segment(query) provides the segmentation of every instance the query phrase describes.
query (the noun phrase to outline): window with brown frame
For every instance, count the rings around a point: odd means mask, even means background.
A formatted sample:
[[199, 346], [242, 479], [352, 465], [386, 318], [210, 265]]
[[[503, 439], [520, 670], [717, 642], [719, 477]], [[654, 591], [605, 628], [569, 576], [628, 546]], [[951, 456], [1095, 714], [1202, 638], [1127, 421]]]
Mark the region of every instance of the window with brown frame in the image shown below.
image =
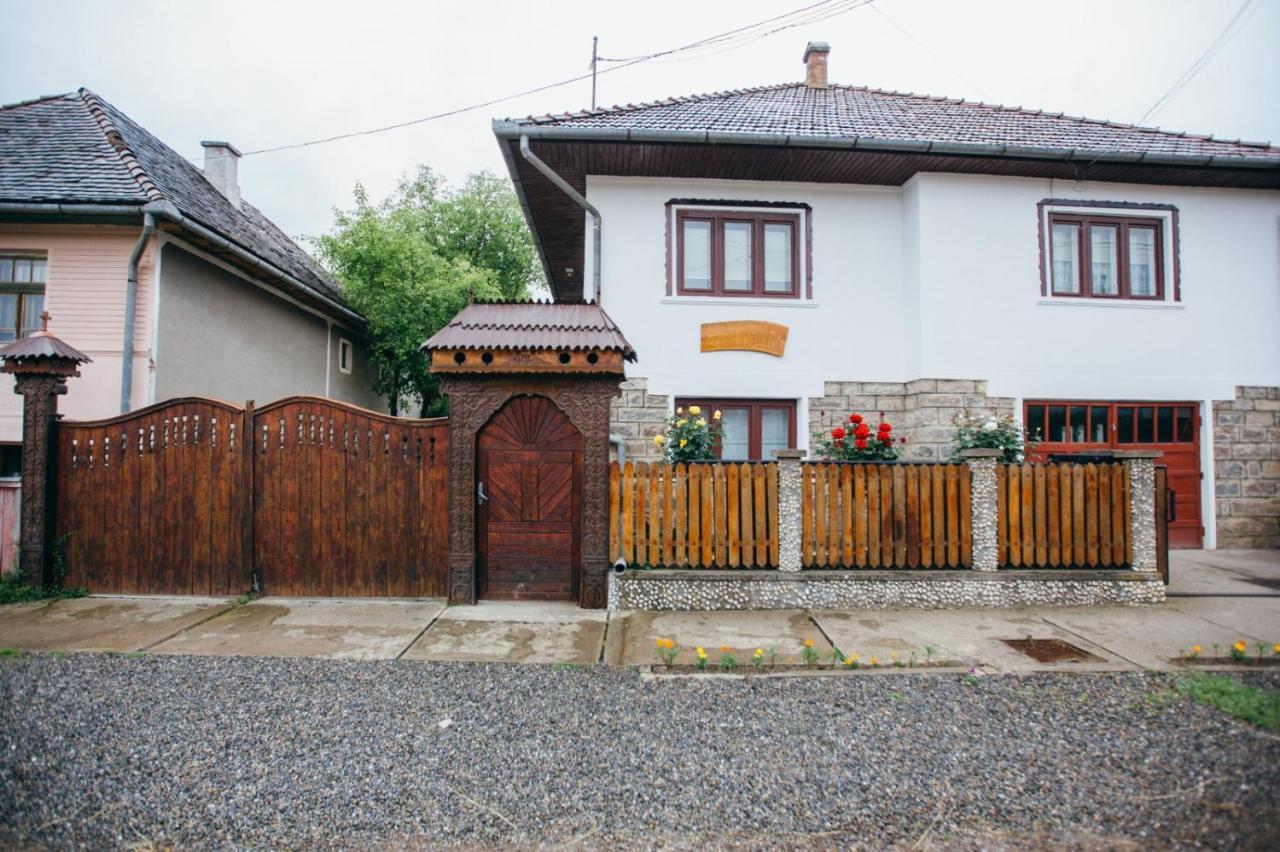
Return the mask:
[[1162, 300], [1164, 296], [1163, 220], [1120, 216], [1049, 213], [1049, 293], [1055, 297], [1146, 300]]
[[41, 315], [44, 309], [44, 298], [47, 264], [46, 257], [26, 254], [0, 254], [0, 342], [8, 342], [37, 331], [42, 327]]
[[798, 298], [800, 293], [799, 229], [800, 219], [797, 214], [740, 210], [708, 210], [686, 209], [677, 212], [676, 245], [678, 294], [694, 296], [732, 296], [782, 298]]
[[1071, 401], [1045, 401], [1035, 400], [1024, 403], [1026, 433], [1034, 441], [1056, 448], [1060, 445], [1081, 445], [1080, 449], [1095, 449], [1137, 444], [1195, 443], [1198, 429], [1198, 412], [1193, 403], [1130, 403]]
[[769, 461], [773, 459], [773, 450], [795, 447], [796, 421], [795, 402], [790, 400], [677, 398], [676, 405], [686, 413], [691, 405], [700, 406], [703, 416], [710, 419], [717, 410], [721, 412], [722, 436], [717, 458], [726, 461]]

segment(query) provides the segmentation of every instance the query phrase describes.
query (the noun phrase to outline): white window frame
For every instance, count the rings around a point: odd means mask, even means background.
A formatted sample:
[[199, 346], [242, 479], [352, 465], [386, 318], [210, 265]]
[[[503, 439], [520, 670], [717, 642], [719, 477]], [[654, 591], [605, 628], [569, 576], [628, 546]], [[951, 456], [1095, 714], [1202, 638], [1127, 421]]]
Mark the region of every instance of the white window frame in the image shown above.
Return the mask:
[[[812, 304], [815, 300], [808, 296], [808, 269], [809, 253], [807, 240], [811, 208], [799, 204], [784, 206], [746, 206], [710, 201], [704, 204], [673, 204], [669, 206], [670, 232], [666, 247], [671, 262], [670, 275], [671, 294], [663, 297], [661, 302], [669, 303], [728, 305], [732, 304], [757, 306], [792, 307]], [[682, 293], [678, 285], [680, 270], [676, 268], [679, 256], [679, 216], [681, 212], [751, 213], [762, 214], [791, 214], [796, 216], [796, 243], [798, 279], [795, 283], [798, 293], [794, 296], [776, 296], [764, 297], [747, 294], [742, 296]]]
[[352, 368], [354, 357], [354, 349], [350, 340], [343, 338], [339, 338], [338, 345], [338, 358], [337, 362], [339, 372], [348, 375], [352, 374]]
[[[1139, 309], [1182, 307], [1186, 300], [1181, 291], [1180, 270], [1177, 260], [1176, 210], [1169, 206], [1149, 206], [1136, 202], [1131, 205], [1122, 204], [1040, 204], [1040, 221], [1042, 270], [1041, 283], [1043, 290], [1039, 295], [1039, 304], [1070, 305], [1092, 307]], [[1162, 299], [1107, 299], [1055, 294], [1052, 285], [1052, 231], [1049, 218], [1054, 213], [1119, 218], [1130, 218], [1159, 221], [1161, 225], [1162, 261], [1164, 273], [1164, 295]], [[1088, 274], [1086, 270], [1080, 270], [1080, 275]]]

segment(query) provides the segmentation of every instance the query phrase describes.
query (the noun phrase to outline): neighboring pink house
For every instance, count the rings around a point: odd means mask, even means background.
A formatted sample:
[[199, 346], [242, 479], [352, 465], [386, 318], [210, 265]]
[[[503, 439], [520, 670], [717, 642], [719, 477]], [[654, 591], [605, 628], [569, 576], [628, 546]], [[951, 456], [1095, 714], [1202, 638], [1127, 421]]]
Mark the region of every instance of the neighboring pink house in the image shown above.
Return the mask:
[[[205, 165], [201, 170], [89, 90], [0, 107], [0, 344], [39, 328], [43, 310], [51, 315], [50, 330], [93, 358], [59, 404], [61, 413], [72, 419], [104, 418], [169, 398], [191, 395], [264, 402], [293, 394], [315, 394], [385, 411], [385, 402], [373, 392], [362, 317], [346, 304], [338, 284], [299, 246], [241, 196], [237, 178], [238, 150], [226, 142], [205, 142]], [[21, 403], [6, 375], [0, 381], [0, 566], [9, 567], [13, 545], [3, 535], [13, 511], [21, 429]]]

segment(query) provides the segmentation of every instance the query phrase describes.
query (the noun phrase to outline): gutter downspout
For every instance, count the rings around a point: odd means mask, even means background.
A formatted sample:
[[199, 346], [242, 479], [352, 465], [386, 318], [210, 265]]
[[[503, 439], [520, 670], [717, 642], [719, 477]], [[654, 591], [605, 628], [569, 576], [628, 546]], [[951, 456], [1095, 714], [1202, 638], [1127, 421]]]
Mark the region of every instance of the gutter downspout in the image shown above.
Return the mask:
[[520, 137], [520, 151], [523, 158], [568, 196], [593, 218], [593, 264], [592, 277], [595, 304], [600, 304], [601, 294], [601, 245], [602, 217], [598, 210], [583, 196], [549, 166], [530, 150], [528, 135], [522, 133]]
[[129, 259], [125, 307], [122, 352], [122, 372], [120, 406], [120, 413], [125, 414], [130, 411], [133, 379], [134, 337], [135, 333], [138, 278], [138, 264], [155, 229], [155, 218], [152, 212], [144, 209], [142, 231]]

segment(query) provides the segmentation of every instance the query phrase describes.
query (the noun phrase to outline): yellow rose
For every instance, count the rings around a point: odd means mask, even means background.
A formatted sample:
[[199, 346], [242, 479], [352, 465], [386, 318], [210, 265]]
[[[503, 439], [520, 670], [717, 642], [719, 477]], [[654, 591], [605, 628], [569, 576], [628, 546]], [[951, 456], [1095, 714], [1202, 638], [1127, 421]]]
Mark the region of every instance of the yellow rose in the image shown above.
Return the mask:
[[722, 414], [720, 410], [715, 410], [713, 416], [714, 420], [718, 421], [722, 419]]
[[705, 427], [707, 424], [704, 418], [699, 417], [695, 422], [698, 427]]
[[685, 438], [681, 438], [679, 442], [679, 446], [682, 448], [686, 446], [688, 443], [688, 439]]
[[675, 412], [678, 416], [679, 415], [683, 413], [683, 407], [677, 407]]
[[681, 419], [677, 421], [677, 426], [682, 427], [686, 425], [688, 421], [686, 417], [685, 419]]
[[692, 415], [700, 415], [701, 411], [700, 407], [696, 405], [689, 406], [689, 413]]
[[665, 438], [661, 435], [656, 435], [654, 438], [654, 443], [658, 445], [663, 445]]

